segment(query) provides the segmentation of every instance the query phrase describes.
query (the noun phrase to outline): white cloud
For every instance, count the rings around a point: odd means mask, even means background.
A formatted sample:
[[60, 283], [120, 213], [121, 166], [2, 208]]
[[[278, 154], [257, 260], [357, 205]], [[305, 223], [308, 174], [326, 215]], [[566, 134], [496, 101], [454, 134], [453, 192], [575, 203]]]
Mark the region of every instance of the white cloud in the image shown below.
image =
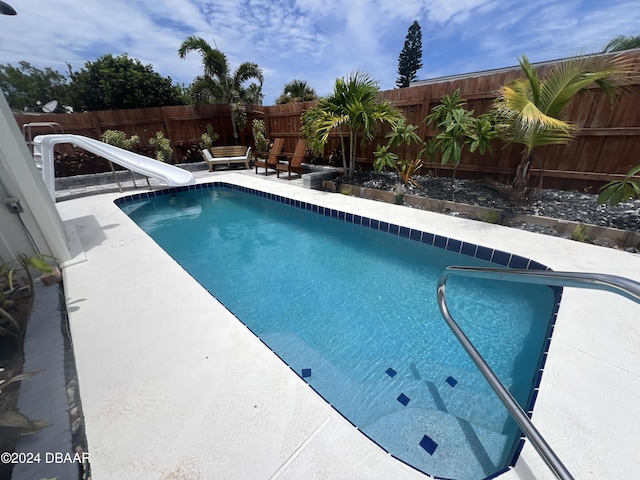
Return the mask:
[[386, 0], [201, 0], [139, 0], [135, 2], [124, 0], [59, 0], [52, 2], [22, 0], [13, 6], [19, 11], [16, 17], [0, 16], [0, 62], [14, 64], [23, 59], [40, 68], [51, 67], [66, 72], [65, 62], [71, 63], [75, 69], [105, 53], [127, 54], [153, 66], [158, 73], [187, 84], [202, 71], [200, 56], [193, 52], [183, 60], [177, 56], [177, 48], [188, 35], [199, 35], [226, 53], [233, 69], [246, 60], [254, 62], [264, 69], [266, 102], [273, 102], [286, 82], [296, 78], [305, 80], [321, 94], [328, 93], [333, 87], [335, 79], [357, 69], [365, 70], [378, 80], [383, 88], [393, 88], [397, 74], [397, 60], [408, 28], [415, 18], [419, 21], [423, 33], [424, 69], [418, 74], [423, 78], [514, 65], [518, 56], [525, 53], [534, 61], [551, 59], [585, 51], [599, 50], [613, 37], [620, 34], [637, 35], [640, 15], [636, 2], [613, 0], [605, 4], [596, 0], [541, 0], [534, 2], [527, 0], [406, 0], [397, 3]]
[[428, 18], [429, 20], [438, 24], [442, 24], [448, 22], [463, 23], [472, 18], [473, 10], [484, 5], [495, 4], [495, 2], [490, 2], [486, 0], [459, 0], [455, 1], [447, 0], [436, 0], [425, 2]]
[[408, 22], [407, 27], [416, 19], [424, 15], [428, 2], [421, 0], [407, 0], [400, 2], [394, 2], [381, 0], [379, 4], [378, 8], [383, 18], [390, 19], [396, 19]]

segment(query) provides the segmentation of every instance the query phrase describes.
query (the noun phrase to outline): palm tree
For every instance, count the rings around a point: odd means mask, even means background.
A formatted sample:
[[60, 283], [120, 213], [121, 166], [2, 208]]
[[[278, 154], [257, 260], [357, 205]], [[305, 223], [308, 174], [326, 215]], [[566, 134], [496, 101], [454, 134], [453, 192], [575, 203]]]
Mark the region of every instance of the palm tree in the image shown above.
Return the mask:
[[619, 55], [598, 55], [574, 57], [553, 65], [548, 71], [544, 78], [540, 79], [535, 69], [524, 54], [519, 62], [526, 77], [513, 80], [500, 88], [494, 107], [497, 116], [498, 128], [504, 140], [510, 143], [522, 144], [525, 148], [513, 182], [514, 194], [523, 197], [527, 191], [530, 168], [533, 159], [532, 150], [538, 146], [569, 143], [577, 134], [580, 128], [566, 118], [572, 100], [576, 95], [594, 83], [604, 90], [612, 103], [621, 89], [629, 83], [634, 72], [631, 61]]
[[607, 44], [603, 50], [603, 53], [607, 53], [626, 50], [637, 48], [640, 48], [640, 35], [636, 36], [629, 36], [621, 35], [614, 38]]
[[248, 104], [258, 105], [262, 105], [262, 102], [264, 98], [264, 94], [262, 92], [261, 86], [252, 82], [246, 89], [246, 99]]
[[310, 87], [306, 81], [296, 79], [284, 85], [283, 93], [276, 101], [277, 105], [283, 104], [316, 100], [317, 96], [315, 90]]
[[[237, 122], [245, 104], [255, 102], [256, 98], [260, 101], [261, 89], [264, 79], [262, 70], [256, 63], [246, 62], [239, 65], [235, 72], [231, 73], [228, 60], [225, 54], [216, 48], [212, 48], [203, 38], [195, 36], [189, 36], [183, 42], [178, 51], [180, 58], [184, 59], [187, 53], [193, 51], [200, 52], [204, 69], [204, 75], [196, 77], [190, 88], [190, 95], [193, 102], [197, 105], [205, 103], [225, 103], [230, 105], [232, 110], [232, 122], [234, 139], [238, 139]], [[259, 84], [252, 83], [245, 89], [244, 84], [252, 78], [257, 80]]]
[[[317, 152], [321, 152], [326, 144], [332, 131], [337, 130], [340, 137], [343, 159], [343, 166], [348, 177], [352, 176], [355, 170], [356, 147], [357, 137], [361, 135], [363, 144], [373, 140], [377, 123], [389, 122], [394, 127], [402, 117], [401, 112], [388, 101], [381, 101], [379, 97], [379, 89], [376, 83], [369, 74], [357, 70], [346, 79], [340, 78], [336, 80], [334, 90], [329, 96], [320, 98], [316, 106], [305, 111], [302, 116], [302, 128], [304, 136], [308, 139], [308, 144], [311, 149]], [[349, 140], [349, 164], [347, 165], [346, 151], [344, 143], [346, 134]]]

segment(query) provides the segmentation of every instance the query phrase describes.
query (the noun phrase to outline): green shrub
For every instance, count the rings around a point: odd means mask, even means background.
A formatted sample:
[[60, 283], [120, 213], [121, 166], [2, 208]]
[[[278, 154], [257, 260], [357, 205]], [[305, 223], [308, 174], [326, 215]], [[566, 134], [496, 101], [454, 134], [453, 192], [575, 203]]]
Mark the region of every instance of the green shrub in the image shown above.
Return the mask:
[[213, 129], [212, 125], [208, 123], [206, 127], [207, 131], [201, 135], [201, 141], [199, 144], [201, 150], [206, 150], [210, 149], [217, 140], [218, 140], [219, 136]]
[[171, 147], [171, 143], [169, 139], [165, 138], [163, 132], [157, 131], [154, 137], [149, 140], [149, 143], [155, 148], [156, 159], [162, 162], [166, 162], [171, 160], [173, 156], [173, 152]]
[[587, 225], [582, 224], [578, 224], [570, 235], [570, 239], [579, 242], [585, 242], [588, 240], [589, 228]]
[[252, 130], [254, 138], [254, 141], [257, 151], [264, 153], [269, 151], [269, 146], [270, 142], [266, 135], [266, 126], [264, 121], [259, 119], [254, 119], [252, 123]]
[[501, 221], [501, 215], [498, 211], [492, 210], [482, 213], [479, 217], [480, 220], [486, 223], [495, 224], [499, 224]]
[[404, 204], [404, 188], [403, 184], [398, 181], [397, 181], [392, 190], [392, 191], [394, 195], [394, 203], [400, 205]]
[[117, 130], [106, 130], [101, 136], [101, 141], [110, 145], [127, 150], [131, 150], [140, 143], [140, 139], [138, 135], [134, 135], [127, 139], [126, 135], [123, 131]]

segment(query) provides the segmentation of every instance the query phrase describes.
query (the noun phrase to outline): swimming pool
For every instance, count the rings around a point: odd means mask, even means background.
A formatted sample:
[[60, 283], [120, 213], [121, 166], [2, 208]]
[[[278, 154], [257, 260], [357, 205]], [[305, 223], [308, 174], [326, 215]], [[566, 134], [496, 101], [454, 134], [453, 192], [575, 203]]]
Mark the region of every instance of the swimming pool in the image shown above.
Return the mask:
[[[435, 282], [444, 266], [452, 264], [481, 265], [490, 260], [498, 264], [524, 268], [545, 268], [529, 259], [414, 230], [230, 185], [210, 184], [124, 198], [117, 202], [145, 231], [330, 403], [365, 434], [396, 457], [425, 472], [448, 478], [481, 478], [492, 475], [512, 463], [519, 444], [517, 429], [440, 318], [435, 301]], [[451, 310], [521, 404], [530, 406], [557, 297], [551, 289], [458, 279], [449, 286]], [[487, 321], [491, 321], [491, 333], [487, 335]]]

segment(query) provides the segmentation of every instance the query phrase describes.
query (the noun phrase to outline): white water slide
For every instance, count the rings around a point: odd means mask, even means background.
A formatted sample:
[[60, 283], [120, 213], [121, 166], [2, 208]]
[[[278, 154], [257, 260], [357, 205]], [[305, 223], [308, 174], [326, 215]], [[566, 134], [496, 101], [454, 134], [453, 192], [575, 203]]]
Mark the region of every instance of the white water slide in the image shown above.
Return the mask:
[[70, 143], [93, 153], [134, 172], [161, 180], [169, 186], [186, 186], [195, 184], [195, 179], [191, 172], [178, 167], [113, 146], [97, 140], [79, 135], [69, 134], [38, 135], [33, 139], [34, 149], [34, 157], [37, 163], [41, 163], [43, 178], [46, 186], [51, 196], [55, 202], [55, 174], [53, 153], [55, 144]]

